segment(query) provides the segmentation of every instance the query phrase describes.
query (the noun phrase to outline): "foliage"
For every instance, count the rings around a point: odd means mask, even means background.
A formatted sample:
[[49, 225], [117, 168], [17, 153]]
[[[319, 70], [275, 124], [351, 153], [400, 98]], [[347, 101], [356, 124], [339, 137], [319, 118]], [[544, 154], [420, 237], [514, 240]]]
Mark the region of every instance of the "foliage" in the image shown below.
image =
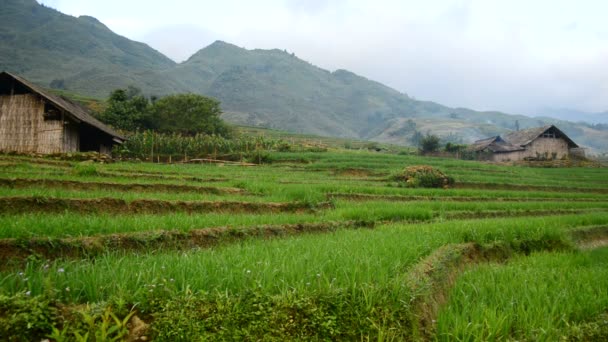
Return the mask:
[[440, 144], [440, 139], [438, 136], [428, 133], [420, 140], [419, 145], [419, 149], [422, 154], [426, 154], [436, 152], [438, 151]]
[[282, 140], [269, 139], [262, 136], [254, 137], [239, 136], [230, 139], [215, 135], [199, 134], [184, 136], [176, 133], [170, 134], [164, 134], [151, 131], [135, 132], [124, 144], [115, 147], [115, 155], [119, 157], [148, 159], [161, 158], [166, 159], [170, 157], [174, 160], [184, 160], [196, 158], [206, 158], [210, 157], [217, 158], [223, 156], [229, 158], [248, 158], [252, 160], [269, 161], [269, 157], [262, 157], [261, 152], [278, 149], [285, 150], [288, 143]]
[[0, 294], [0, 340], [5, 341], [34, 341], [37, 337], [43, 336], [52, 329], [56, 319], [56, 310], [49, 300], [39, 296], [31, 297], [29, 292], [23, 292], [11, 297]]
[[422, 165], [406, 167], [402, 173], [393, 178], [408, 187], [438, 188], [447, 188], [454, 184], [454, 178], [447, 176], [442, 172], [432, 166]]
[[220, 118], [221, 113], [220, 102], [214, 99], [199, 95], [191, 94], [179, 94], [165, 97], [156, 101], [152, 107], [152, 112], [151, 117], [154, 128], [163, 133], [175, 133], [186, 135], [205, 134], [226, 137], [230, 137], [230, 129]]
[[446, 152], [454, 153], [458, 153], [466, 150], [468, 146], [469, 145], [461, 144], [456, 144], [451, 142], [447, 142], [444, 149], [445, 149]]
[[130, 87], [126, 89], [117, 89], [112, 92], [107, 102], [107, 106], [104, 111], [100, 114], [99, 119], [103, 122], [121, 130], [132, 131], [140, 129], [146, 129], [151, 127], [150, 108], [150, 101], [142, 95], [140, 90], [134, 87]]
[[96, 166], [90, 163], [84, 162], [83, 162], [74, 166], [73, 173], [79, 176], [98, 176], [99, 172]]

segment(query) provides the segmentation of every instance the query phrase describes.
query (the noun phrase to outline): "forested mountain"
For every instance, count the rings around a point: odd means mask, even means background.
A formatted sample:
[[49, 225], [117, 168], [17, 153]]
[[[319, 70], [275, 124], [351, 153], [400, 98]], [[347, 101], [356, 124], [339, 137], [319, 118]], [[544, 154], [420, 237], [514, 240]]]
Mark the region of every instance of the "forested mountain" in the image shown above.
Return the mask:
[[97, 97], [106, 96], [111, 89], [132, 84], [143, 84], [151, 91], [157, 90], [155, 84], [163, 83], [157, 72], [172, 67], [176, 64], [164, 55], [144, 44], [127, 39], [114, 33], [95, 18], [86, 16], [75, 18], [39, 4], [34, 0], [0, 0], [0, 68], [23, 76], [43, 86], [69, 89]]
[[159, 96], [176, 93], [189, 92], [215, 97], [220, 100], [225, 111], [224, 119], [236, 123], [323, 135], [349, 137], [411, 145], [415, 134], [431, 132], [454, 142], [467, 142], [512, 130], [548, 124], [556, 124], [580, 144], [589, 146], [598, 151], [608, 151], [608, 131], [601, 125], [578, 124], [546, 118], [533, 118], [496, 112], [479, 112], [467, 109], [446, 107], [433, 102], [419, 101], [388, 87], [345, 70], [329, 71], [321, 69], [282, 50], [247, 50], [225, 42], [218, 41], [200, 50], [186, 61], [178, 64], [143, 43], [135, 42], [114, 33], [94, 18], [85, 16], [75, 18], [39, 4], [34, 0], [0, 0], [0, 69], [19, 74], [42, 86], [62, 89], [103, 99], [114, 89], [131, 85], [142, 89], [145, 94]]

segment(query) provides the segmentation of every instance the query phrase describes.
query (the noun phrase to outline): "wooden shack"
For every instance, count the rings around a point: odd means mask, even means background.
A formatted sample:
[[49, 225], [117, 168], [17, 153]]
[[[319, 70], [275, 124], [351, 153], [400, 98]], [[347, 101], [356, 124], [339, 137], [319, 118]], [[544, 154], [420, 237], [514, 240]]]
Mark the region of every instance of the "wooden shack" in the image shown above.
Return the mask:
[[94, 151], [109, 154], [114, 144], [121, 144], [125, 139], [119, 134], [90, 115], [85, 108], [65, 98], [52, 94], [20, 77], [6, 72], [0, 72], [0, 151], [5, 152], [38, 153], [44, 154]]
[[581, 150], [576, 143], [554, 125], [546, 126], [516, 131], [507, 134], [503, 136], [498, 136], [476, 141], [468, 150], [478, 153], [480, 159], [484, 159], [498, 162], [528, 160], [551, 160], [564, 159], [574, 152], [579, 156]]

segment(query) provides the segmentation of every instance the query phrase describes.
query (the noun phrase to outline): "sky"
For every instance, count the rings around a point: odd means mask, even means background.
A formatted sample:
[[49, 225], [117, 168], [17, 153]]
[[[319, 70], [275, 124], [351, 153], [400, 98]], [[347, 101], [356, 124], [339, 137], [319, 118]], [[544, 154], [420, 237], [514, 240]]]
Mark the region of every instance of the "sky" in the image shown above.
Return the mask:
[[115, 32], [131, 39], [144, 42], [178, 62], [185, 60], [195, 52], [219, 39], [248, 49], [283, 49], [311, 63], [328, 70], [347, 69], [368, 78], [385, 84], [416, 99], [433, 101], [453, 107], [464, 107], [479, 110], [498, 110], [514, 114], [536, 115], [550, 108], [565, 108], [589, 112], [608, 112], [608, 1], [602, 0], [350, 0], [197, 0], [156, 1], [152, 0], [38, 0], [43, 4], [74, 16], [89, 15], [97, 18]]

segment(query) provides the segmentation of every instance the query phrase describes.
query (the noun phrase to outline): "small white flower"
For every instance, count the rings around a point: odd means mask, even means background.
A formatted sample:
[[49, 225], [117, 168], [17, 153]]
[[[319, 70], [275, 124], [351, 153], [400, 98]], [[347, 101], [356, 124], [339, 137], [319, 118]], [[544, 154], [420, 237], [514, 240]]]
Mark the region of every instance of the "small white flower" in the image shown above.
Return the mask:
[[59, 273], [64, 273], [65, 272], [64, 268], [60, 268], [56, 271]]
[[251, 273], [251, 270], [246, 270], [246, 273], [249, 274]]
[[27, 291], [25, 294], [26, 296], [30, 296], [31, 295], [31, 291]]
[[70, 287], [66, 287], [65, 290], [66, 292], [70, 292]]
[[168, 281], [172, 282], [176, 281], [172, 278]]
[[18, 275], [22, 277], [24, 276], [24, 272], [19, 272]]
[[321, 278], [321, 274], [318, 273], [318, 274], [315, 275], [319, 278], [320, 276]]

